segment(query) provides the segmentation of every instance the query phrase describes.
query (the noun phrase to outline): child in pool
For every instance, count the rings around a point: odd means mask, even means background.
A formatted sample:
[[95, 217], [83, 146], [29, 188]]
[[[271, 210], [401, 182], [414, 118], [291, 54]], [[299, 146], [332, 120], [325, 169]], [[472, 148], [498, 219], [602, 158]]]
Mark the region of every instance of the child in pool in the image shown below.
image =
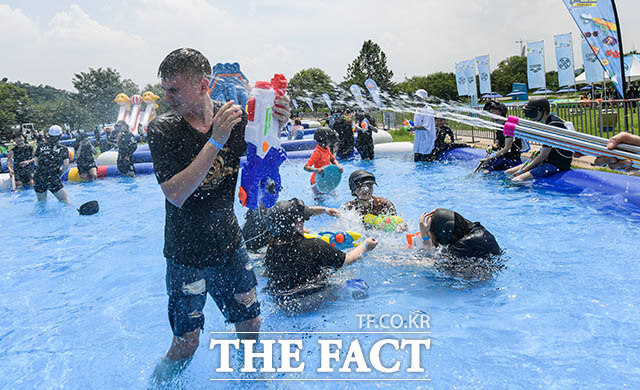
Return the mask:
[[324, 169], [327, 166], [331, 164], [338, 166], [342, 174], [343, 169], [338, 163], [335, 158], [329, 147], [329, 145], [333, 137], [334, 131], [328, 128], [318, 128], [314, 134], [314, 138], [317, 143], [317, 145], [309, 159], [305, 165], [304, 170], [313, 173], [310, 179], [310, 182], [315, 190], [316, 174], [323, 175]]

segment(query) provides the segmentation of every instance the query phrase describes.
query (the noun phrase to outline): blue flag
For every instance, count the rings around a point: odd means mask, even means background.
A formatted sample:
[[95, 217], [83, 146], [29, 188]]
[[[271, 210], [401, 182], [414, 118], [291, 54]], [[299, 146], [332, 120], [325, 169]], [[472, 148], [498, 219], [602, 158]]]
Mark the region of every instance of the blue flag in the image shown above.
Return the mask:
[[544, 48], [544, 41], [539, 41], [537, 42], [531, 42], [527, 43], [527, 76], [529, 89], [545, 88], [546, 84], [545, 75]]
[[624, 99], [625, 85], [625, 75], [622, 56], [623, 52], [621, 38], [621, 34], [614, 0], [562, 0], [602, 66], [615, 86], [620, 96]]
[[597, 57], [586, 40], [582, 38], [582, 51], [586, 81], [586, 82], [590, 84], [595, 83], [599, 83], [604, 81], [604, 74], [603, 69]]
[[572, 37], [571, 33], [554, 35], [554, 40], [558, 73], [559, 87], [575, 85], [575, 74], [573, 53], [572, 44]]
[[382, 109], [382, 104], [380, 96], [380, 92], [379, 88], [376, 83], [373, 79], [370, 78], [365, 81], [365, 86], [371, 95], [376, 105], [379, 109]]
[[490, 70], [489, 55], [482, 56], [476, 57], [480, 86], [480, 93], [483, 94], [492, 93], [491, 82], [491, 75]]
[[467, 92], [466, 77], [464, 67], [465, 61], [456, 63], [455, 71], [456, 75], [457, 91], [459, 96], [466, 96]]
[[330, 97], [327, 93], [323, 93], [322, 96], [330, 111], [331, 109], [332, 111], [332, 101]]
[[465, 61], [465, 74], [467, 82], [467, 96], [477, 96], [476, 72], [476, 67], [475, 58]]

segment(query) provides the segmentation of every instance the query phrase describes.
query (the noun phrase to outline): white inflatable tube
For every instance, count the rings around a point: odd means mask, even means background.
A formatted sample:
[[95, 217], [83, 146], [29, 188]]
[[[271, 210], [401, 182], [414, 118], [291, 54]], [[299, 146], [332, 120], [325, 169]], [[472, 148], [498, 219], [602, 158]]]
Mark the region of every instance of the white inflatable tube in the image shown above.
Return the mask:
[[0, 174], [0, 192], [7, 192], [12, 190], [12, 184], [10, 176], [8, 173], [4, 173]]
[[109, 151], [101, 153], [95, 160], [96, 162], [96, 165], [100, 166], [105, 165], [109, 166], [112, 165], [116, 165], [117, 163], [118, 152], [116, 151]]
[[391, 142], [389, 143], [378, 144], [374, 146], [375, 158], [386, 156], [403, 156], [405, 155], [413, 159], [413, 143], [409, 142]]
[[391, 134], [384, 130], [380, 129], [379, 128], [378, 132], [374, 132], [372, 133], [372, 137], [374, 145], [393, 142], [393, 138], [392, 138]]

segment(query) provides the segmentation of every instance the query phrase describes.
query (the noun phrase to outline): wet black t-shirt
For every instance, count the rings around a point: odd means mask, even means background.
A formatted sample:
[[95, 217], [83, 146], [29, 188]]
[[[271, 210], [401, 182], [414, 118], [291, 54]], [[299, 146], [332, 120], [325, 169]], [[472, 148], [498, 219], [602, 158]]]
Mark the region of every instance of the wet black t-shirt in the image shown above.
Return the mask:
[[95, 151], [91, 143], [89, 141], [82, 143], [79, 147], [78, 151], [75, 153], [79, 153], [78, 158], [77, 156], [76, 162], [78, 166], [90, 166], [95, 165], [95, 161], [93, 155]]
[[494, 236], [478, 222], [474, 222], [472, 228], [464, 237], [457, 241], [448, 245], [444, 252], [448, 254], [457, 257], [467, 257], [480, 258], [500, 254], [501, 252], [500, 248]]
[[[567, 170], [571, 168], [571, 164], [573, 157], [573, 152], [568, 150], [553, 147], [549, 155], [545, 161], [546, 163], [550, 163], [555, 166], [562, 171]], [[553, 114], [548, 117], [546, 124], [557, 127], [562, 128], [566, 128], [562, 119]], [[546, 144], [542, 146], [548, 147]]]
[[55, 176], [60, 174], [60, 168], [64, 161], [69, 158], [69, 152], [66, 147], [58, 143], [45, 142], [38, 147], [35, 153], [37, 160], [38, 167], [36, 171], [36, 176]]
[[[242, 233], [233, 209], [235, 191], [241, 155], [247, 150], [244, 139], [247, 116], [243, 113], [242, 121], [234, 127], [229, 139], [218, 154], [214, 163], [203, 181], [179, 209], [165, 199], [166, 218], [165, 223], [164, 256], [179, 264], [201, 268], [218, 264], [219, 258], [230, 254], [238, 248], [242, 241]], [[201, 133], [195, 129], [181, 116], [171, 113], [157, 118], [149, 124], [148, 137], [155, 173], [158, 183], [164, 183], [189, 166], [208, 141], [212, 129], [206, 134]], [[221, 104], [213, 103], [216, 112], [220, 109]]]
[[292, 241], [284, 244], [276, 243], [271, 243], [267, 250], [265, 260], [266, 273], [269, 279], [269, 287], [273, 292], [280, 293], [292, 292], [310, 283], [321, 281], [328, 270], [336, 270], [344, 264], [346, 254], [320, 239], [307, 239], [298, 233]]
[[445, 147], [446, 143], [446, 137], [449, 136], [452, 144], [456, 140], [453, 132], [450, 127], [445, 125], [440, 128], [437, 128], [436, 139], [434, 145], [434, 149], [441, 150]]
[[[510, 150], [505, 154], [501, 157], [508, 159], [519, 161], [521, 160], [522, 142], [520, 138], [515, 138], [514, 136], [514, 141]], [[506, 138], [501, 130], [496, 131], [496, 136], [498, 143], [500, 149], [504, 148], [506, 142]]]
[[16, 146], [11, 150], [13, 153], [13, 159], [14, 169], [21, 170], [32, 170], [32, 164], [29, 164], [23, 167], [19, 165], [19, 163], [33, 158], [33, 146], [24, 144], [26, 145], [20, 146], [22, 147]]
[[118, 141], [118, 154], [121, 155], [121, 153], [124, 157], [132, 155], [136, 151], [137, 147], [137, 143], [133, 134], [129, 131], [123, 131], [123, 132]]
[[334, 129], [338, 134], [339, 139], [338, 144], [338, 153], [343, 156], [348, 156], [353, 153], [354, 145], [354, 137], [352, 124], [341, 117], [334, 122]]

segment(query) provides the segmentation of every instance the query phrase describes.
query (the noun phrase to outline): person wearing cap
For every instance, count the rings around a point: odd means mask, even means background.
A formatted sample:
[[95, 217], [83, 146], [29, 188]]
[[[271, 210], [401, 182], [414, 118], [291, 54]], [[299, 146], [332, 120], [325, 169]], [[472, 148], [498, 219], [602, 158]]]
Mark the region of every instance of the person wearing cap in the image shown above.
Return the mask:
[[[165, 94], [164, 100], [172, 110], [156, 118], [148, 126], [148, 140], [156, 178], [165, 196], [164, 256], [166, 260], [167, 311], [173, 335], [171, 345], [164, 359], [155, 369], [153, 376], [155, 382], [167, 382], [185, 368], [198, 347], [200, 333], [205, 323], [204, 308], [208, 294], [212, 297], [227, 323], [233, 323], [238, 337], [245, 339], [257, 339], [260, 328], [260, 305], [256, 291], [257, 281], [242, 236], [242, 232], [234, 212], [235, 194], [241, 155], [246, 152], [245, 131], [248, 116], [240, 106], [231, 101], [224, 103], [212, 101], [209, 95], [209, 86], [212, 67], [206, 57], [199, 51], [189, 48], [181, 48], [173, 51], [164, 58], [157, 71]], [[276, 99], [272, 112], [282, 129], [289, 116], [289, 99], [286, 95]]]
[[114, 131], [116, 132], [116, 136], [115, 140], [118, 148], [117, 167], [122, 176], [135, 177], [135, 170], [134, 166], [133, 155], [137, 148], [137, 143], [133, 134], [129, 129], [128, 125], [123, 119], [114, 125]]
[[428, 212], [424, 212], [421, 216], [419, 221], [420, 231], [420, 237], [424, 247], [442, 247], [445, 255], [461, 258], [481, 258], [494, 255], [499, 255], [501, 250], [494, 236], [483, 226], [478, 222], [472, 222], [463, 217], [458, 213], [448, 209], [439, 208]]
[[435, 111], [427, 104], [428, 94], [424, 89], [419, 89], [414, 93], [418, 100], [420, 106], [415, 114], [413, 120], [415, 133], [414, 138], [414, 161], [432, 161], [438, 158], [433, 153], [435, 145], [436, 136], [435, 119]]
[[390, 200], [380, 197], [373, 196], [373, 187], [376, 182], [375, 176], [371, 172], [361, 169], [352, 172], [349, 178], [349, 186], [352, 194], [356, 198], [346, 203], [343, 207], [347, 210], [354, 210], [363, 217], [368, 214], [377, 215], [398, 215], [394, 205]]
[[97, 179], [97, 166], [94, 158], [95, 150], [90, 140], [85, 132], [79, 132], [76, 138], [77, 142], [76, 151], [76, 162], [79, 175], [82, 181], [91, 181]]
[[[540, 152], [537, 156], [527, 163], [516, 166], [505, 171], [508, 174], [514, 175], [512, 180], [516, 182], [540, 178], [547, 177], [570, 169], [574, 153], [571, 151], [553, 147], [546, 145], [542, 145]], [[566, 128], [563, 120], [557, 116], [550, 113], [550, 105], [548, 100], [544, 96], [530, 99], [523, 110], [526, 117], [530, 120], [561, 128]]]
[[[502, 171], [516, 166], [522, 164], [521, 156], [521, 152], [523, 144], [521, 139], [510, 136], [505, 137], [502, 129], [496, 131], [496, 136], [497, 142], [488, 149], [488, 153], [491, 151], [490, 155], [481, 160], [484, 164], [483, 166], [486, 171]], [[485, 104], [483, 109], [493, 114], [506, 118], [508, 111], [507, 107], [502, 103], [494, 100], [490, 100]]]
[[34, 186], [33, 173], [34, 151], [32, 146], [25, 143], [25, 138], [21, 131], [17, 130], [13, 138], [16, 145], [9, 151], [7, 158], [7, 166], [10, 175], [14, 177], [15, 181], [15, 185], [17, 189], [21, 188], [25, 185], [30, 186]]
[[280, 296], [290, 296], [303, 291], [312, 290], [324, 281], [326, 270], [336, 270], [361, 258], [363, 254], [374, 249], [378, 243], [375, 238], [367, 238], [363, 244], [355, 247], [346, 253], [317, 238], [308, 239], [304, 237], [304, 224], [311, 216], [320, 214], [323, 209], [318, 207], [314, 208], [307, 207], [301, 200], [294, 198], [290, 200], [277, 202], [267, 213], [266, 224], [269, 231], [273, 237], [267, 249], [264, 263], [268, 279], [268, 288], [274, 294]]
[[309, 159], [306, 163], [303, 169], [309, 172], [313, 172], [310, 180], [315, 192], [316, 174], [323, 175], [324, 169], [327, 166], [331, 164], [338, 166], [342, 174], [343, 169], [336, 159], [331, 151], [329, 146], [334, 136], [333, 130], [323, 127], [316, 130], [314, 134], [314, 139], [317, 143], [317, 144]]
[[[38, 146], [35, 153], [34, 160], [37, 166], [34, 178], [34, 189], [36, 193], [38, 201], [46, 201], [47, 195], [47, 191], [51, 191], [59, 201], [69, 204], [68, 195], [62, 183], [61, 174], [66, 171], [69, 165], [69, 152], [67, 148], [59, 143], [62, 133], [62, 128], [56, 125], [49, 127], [47, 141]], [[61, 166], [63, 167], [61, 172]]]
[[357, 134], [355, 145], [356, 149], [360, 155], [361, 159], [366, 160], [370, 160], [374, 159], [374, 145], [372, 135], [373, 132], [378, 132], [375, 119], [368, 113], [361, 111], [355, 114], [355, 127]]

